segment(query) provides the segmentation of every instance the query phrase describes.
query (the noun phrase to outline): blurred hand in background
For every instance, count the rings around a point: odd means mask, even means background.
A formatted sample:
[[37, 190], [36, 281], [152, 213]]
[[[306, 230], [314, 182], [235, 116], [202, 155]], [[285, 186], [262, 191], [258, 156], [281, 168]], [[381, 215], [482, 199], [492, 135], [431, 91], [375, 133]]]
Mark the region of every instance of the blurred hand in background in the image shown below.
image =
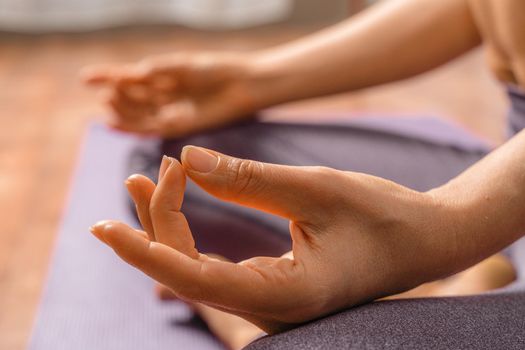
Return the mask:
[[90, 67], [85, 68], [82, 73], [83, 81], [92, 86], [105, 88], [104, 100], [113, 112], [107, 121], [110, 126], [119, 130], [144, 134], [151, 134], [166, 137], [178, 137], [236, 121], [249, 116], [262, 105], [258, 99], [256, 85], [252, 75], [251, 59], [248, 54], [234, 53], [207, 53], [200, 52], [173, 54], [148, 58], [136, 63], [124, 65], [120, 64]]

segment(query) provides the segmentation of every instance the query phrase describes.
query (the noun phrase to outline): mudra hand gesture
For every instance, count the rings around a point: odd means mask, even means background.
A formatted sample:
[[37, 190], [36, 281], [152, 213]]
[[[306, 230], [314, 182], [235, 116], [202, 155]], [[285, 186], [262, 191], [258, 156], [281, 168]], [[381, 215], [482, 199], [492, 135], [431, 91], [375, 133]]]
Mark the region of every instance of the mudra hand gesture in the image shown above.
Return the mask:
[[[377, 177], [319, 167], [297, 167], [268, 164], [234, 158], [209, 150], [187, 145], [181, 156], [182, 164], [172, 158], [164, 157], [160, 170], [158, 185], [142, 175], [132, 175], [127, 182], [127, 187], [135, 203], [144, 231], [137, 230], [117, 221], [102, 221], [92, 227], [93, 234], [107, 244], [124, 260], [171, 289], [179, 299], [205, 304], [242, 317], [269, 333], [275, 333], [301, 323], [345, 308], [409, 289], [419, 284], [455, 272], [441, 267], [450, 265], [442, 262], [453, 260], [456, 252], [443, 225], [455, 219], [450, 211], [431, 194], [417, 192]], [[256, 257], [237, 263], [220, 261], [197, 251], [189, 226], [181, 210], [186, 176], [213, 196], [290, 219], [290, 234], [293, 242], [292, 251], [281, 257]]]

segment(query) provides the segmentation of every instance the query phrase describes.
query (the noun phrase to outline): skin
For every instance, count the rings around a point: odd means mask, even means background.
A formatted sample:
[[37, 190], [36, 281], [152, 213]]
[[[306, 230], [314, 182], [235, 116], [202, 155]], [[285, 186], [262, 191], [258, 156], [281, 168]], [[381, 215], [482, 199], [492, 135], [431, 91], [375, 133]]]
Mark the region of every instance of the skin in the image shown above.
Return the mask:
[[[229, 317], [231, 329], [243, 329], [242, 319], [218, 313], [205, 305], [237, 315], [272, 333], [347, 307], [403, 291], [463, 270], [513, 242], [525, 231], [523, 193], [524, 137], [522, 133], [488, 157], [446, 185], [427, 193], [419, 193], [389, 182], [362, 174], [344, 173], [329, 169], [280, 167], [218, 156], [231, 167], [215, 169], [220, 173], [229, 169], [236, 174], [201, 174], [190, 169], [187, 153], [182, 155], [182, 166], [174, 160], [165, 161], [161, 173], [168, 174], [157, 186], [141, 176], [130, 177], [128, 185], [146, 232], [136, 232], [123, 224], [111, 221], [94, 225], [93, 232], [127, 261], [164, 284], [180, 298], [192, 303], [231, 347], [241, 347], [253, 336], [253, 328], [240, 337], [215, 327]], [[90, 67], [83, 72], [87, 84], [106, 88], [110, 92], [107, 101], [114, 113], [109, 125], [121, 130], [172, 137], [185, 135], [245, 118], [259, 109], [285, 102], [355, 90], [405, 79], [439, 66], [483, 43], [489, 67], [500, 80], [525, 88], [525, 2], [518, 0], [399, 0], [381, 3], [346, 21], [306, 38], [266, 50], [249, 53], [183, 53], [151, 58], [124, 66]], [[179, 212], [185, 175], [216, 197], [270, 212], [290, 219], [294, 251], [283, 258], [255, 258], [237, 265], [207, 257], [195, 251], [187, 224]], [[502, 264], [497, 256], [490, 264], [479, 265], [467, 274], [470, 285], [482, 285], [473, 293], [502, 285], [481, 279]], [[465, 284], [450, 279], [445, 292], [441, 287], [425, 290], [426, 295], [462, 294]]]

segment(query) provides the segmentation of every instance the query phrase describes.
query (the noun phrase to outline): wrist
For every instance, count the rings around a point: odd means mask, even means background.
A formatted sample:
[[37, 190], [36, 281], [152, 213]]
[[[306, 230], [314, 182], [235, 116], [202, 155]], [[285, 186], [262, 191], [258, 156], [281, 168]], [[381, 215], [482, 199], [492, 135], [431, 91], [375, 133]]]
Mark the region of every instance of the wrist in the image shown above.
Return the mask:
[[458, 239], [462, 224], [461, 208], [457, 206], [439, 191], [434, 190], [424, 193], [416, 193], [410, 206], [400, 218], [400, 227], [395, 230], [396, 236], [389, 251], [398, 252], [391, 255], [392, 259], [388, 265], [392, 267], [391, 271], [387, 271], [385, 279], [394, 287], [387, 295], [395, 294], [409, 290], [423, 284], [445, 278], [461, 270], [464, 265], [462, 261], [463, 255], [463, 248]]
[[265, 51], [259, 51], [245, 57], [246, 69], [246, 78], [253, 96], [254, 103], [257, 109], [266, 108], [280, 104], [300, 99], [306, 97], [301, 95], [302, 88], [296, 84], [294, 77], [293, 70], [286, 66], [279, 58], [279, 54], [278, 50], [267, 50]]
[[441, 232], [439, 239], [449, 247], [444, 252], [442, 260], [446, 268], [443, 277], [459, 272], [473, 265], [487, 257], [497, 252], [487, 241], [485, 237], [490, 231], [482, 222], [484, 218], [480, 217], [478, 197], [467, 193], [453, 184], [449, 183], [427, 192], [433, 201], [440, 218], [441, 224], [438, 232]]

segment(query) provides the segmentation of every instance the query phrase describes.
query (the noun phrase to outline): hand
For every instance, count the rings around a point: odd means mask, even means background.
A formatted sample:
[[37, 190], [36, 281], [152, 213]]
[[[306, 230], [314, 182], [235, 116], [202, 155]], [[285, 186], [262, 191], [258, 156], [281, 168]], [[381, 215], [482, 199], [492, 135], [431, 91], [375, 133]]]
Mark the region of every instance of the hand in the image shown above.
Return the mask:
[[84, 68], [83, 75], [86, 84], [107, 87], [111, 91], [106, 101], [114, 114], [108, 122], [115, 129], [143, 134], [152, 134], [168, 137], [177, 137], [233, 122], [248, 116], [264, 105], [258, 99], [255, 80], [251, 75], [251, 64], [253, 60], [248, 54], [204, 53], [186, 53], [153, 57], [134, 64]]
[[[92, 232], [101, 240], [113, 248], [121, 258], [171, 289], [181, 299], [205, 304], [242, 317], [269, 333], [274, 333], [338, 310], [410, 289], [424, 282], [434, 280], [456, 272], [456, 248], [452, 232], [446, 228], [454, 226], [454, 213], [433, 195], [414, 191], [377, 177], [319, 167], [296, 167], [268, 164], [234, 158], [209, 150], [188, 146], [182, 152], [182, 165], [174, 159], [163, 158], [157, 186], [144, 176], [136, 175], [129, 178], [128, 189], [137, 206], [139, 217], [146, 232], [135, 230], [120, 222], [104, 221], [92, 226]], [[200, 253], [195, 248], [193, 238], [181, 208], [186, 175], [210, 194], [222, 199], [266, 211], [290, 219], [290, 232], [293, 242], [292, 253], [282, 257], [255, 257], [237, 264], [217, 260]]]

